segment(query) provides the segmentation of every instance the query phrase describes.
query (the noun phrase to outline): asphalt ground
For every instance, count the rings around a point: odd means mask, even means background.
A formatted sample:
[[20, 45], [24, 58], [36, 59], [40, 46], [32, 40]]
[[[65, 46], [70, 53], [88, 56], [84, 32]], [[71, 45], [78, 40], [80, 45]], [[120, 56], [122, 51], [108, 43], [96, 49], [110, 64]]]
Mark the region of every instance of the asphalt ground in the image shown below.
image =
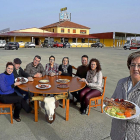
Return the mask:
[[[65, 121], [65, 109], [58, 107], [56, 110], [56, 118], [54, 123], [50, 124], [46, 122], [43, 112], [39, 109], [39, 116], [38, 122], [34, 122], [34, 115], [28, 114], [22, 109], [20, 116], [22, 121], [20, 122], [16, 122], [15, 119], [13, 124], [10, 123], [10, 115], [0, 115], [0, 140], [110, 140], [111, 118], [104, 113], [101, 113], [100, 107], [92, 108], [89, 116], [85, 115], [81, 115], [79, 111], [79, 105], [74, 106], [71, 102], [69, 113], [69, 121]], [[114, 91], [117, 83], [119, 79], [129, 76], [129, 72], [127, 66], [127, 58], [129, 54], [136, 50], [124, 50], [121, 48], [67, 48], [63, 49], [59, 48], [19, 48], [19, 50], [5, 50], [2, 48], [0, 48], [0, 73], [4, 72], [6, 63], [11, 61], [15, 58], [19, 58], [23, 61], [21, 67], [24, 69], [26, 65], [32, 61], [35, 55], [40, 55], [42, 59], [41, 58], [41, 62], [45, 67], [45, 64], [49, 62], [49, 56], [54, 55], [56, 59], [55, 63], [62, 64], [62, 58], [66, 56], [70, 58], [70, 64], [76, 67], [81, 65], [81, 56], [85, 54], [89, 56], [89, 60], [92, 58], [96, 58], [100, 60], [101, 65], [103, 74], [103, 76], [107, 76], [107, 80], [105, 96], [110, 98]]]

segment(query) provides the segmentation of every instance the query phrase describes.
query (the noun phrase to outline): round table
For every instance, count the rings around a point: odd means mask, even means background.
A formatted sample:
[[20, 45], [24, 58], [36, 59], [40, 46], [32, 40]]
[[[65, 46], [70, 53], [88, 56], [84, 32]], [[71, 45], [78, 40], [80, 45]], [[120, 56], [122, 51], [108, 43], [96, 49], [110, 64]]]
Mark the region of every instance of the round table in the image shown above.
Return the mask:
[[[34, 96], [37, 96], [39, 94], [64, 94], [68, 92], [68, 89], [70, 93], [71, 92], [77, 91], [85, 87], [85, 82], [80, 82], [76, 77], [66, 76], [46, 76], [45, 74], [45, 76], [38, 78], [34, 78], [34, 81], [25, 83], [26, 84], [22, 84], [18, 86], [19, 88], [25, 91], [29, 91], [28, 90], [32, 93], [34, 93]], [[50, 84], [51, 86], [51, 88], [47, 89], [38, 89], [37, 90], [36, 85], [41, 84], [39, 81], [45, 79], [49, 80], [50, 81], [46, 84]], [[57, 85], [61, 83], [59, 83], [55, 81], [59, 79], [68, 79], [71, 81], [67, 83], [69, 87], [70, 88], [63, 88], [65, 89], [59, 88], [57, 88]], [[69, 99], [65, 100], [66, 99], [63, 99], [63, 108], [65, 108], [65, 102], [66, 100], [66, 121], [68, 121], [69, 117]], [[35, 117], [35, 122], [39, 121], [38, 120], [38, 101], [34, 101]]]

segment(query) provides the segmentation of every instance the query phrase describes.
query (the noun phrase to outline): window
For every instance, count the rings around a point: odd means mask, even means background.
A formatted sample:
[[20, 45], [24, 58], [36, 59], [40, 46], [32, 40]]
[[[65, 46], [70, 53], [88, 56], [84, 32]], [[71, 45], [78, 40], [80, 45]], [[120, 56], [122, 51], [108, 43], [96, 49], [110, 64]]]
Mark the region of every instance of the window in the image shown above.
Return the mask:
[[76, 38], [73, 38], [72, 41], [74, 43], [76, 43]]
[[54, 28], [53, 31], [54, 33]]
[[61, 29], [61, 33], [64, 33], [64, 29], [62, 27]]
[[70, 29], [68, 29], [68, 33], [70, 33]]
[[83, 37], [81, 40], [82, 43], [85, 43], [85, 39]]
[[73, 29], [73, 33], [76, 33], [76, 29]]
[[80, 34], [86, 34], [86, 30], [80, 30]]

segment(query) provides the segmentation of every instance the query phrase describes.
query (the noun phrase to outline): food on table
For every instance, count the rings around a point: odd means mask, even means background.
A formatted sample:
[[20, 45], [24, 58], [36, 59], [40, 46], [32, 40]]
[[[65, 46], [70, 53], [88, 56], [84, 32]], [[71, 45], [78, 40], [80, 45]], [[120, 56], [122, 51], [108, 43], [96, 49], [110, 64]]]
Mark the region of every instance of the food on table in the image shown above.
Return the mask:
[[106, 106], [104, 108], [105, 112], [112, 116], [119, 118], [124, 118], [131, 117], [131, 116], [136, 114], [136, 112], [135, 105], [127, 101], [125, 101], [122, 99], [118, 99], [112, 100], [108, 98], [106, 98], [104, 99], [104, 103]]
[[67, 79], [58, 79], [57, 82], [62, 83], [68, 83], [70, 81]]
[[41, 88], [48, 88], [50, 86], [46, 84], [39, 84], [38, 87]]
[[17, 82], [22, 82], [22, 83], [26, 82], [25, 78], [23, 77], [19, 78], [19, 76], [16, 81]]
[[66, 84], [60, 84], [56, 86], [59, 88], [68, 88], [68, 85]]
[[46, 79], [42, 79], [44, 80], [41, 80], [38, 82], [43, 83], [48, 83], [50, 81]]

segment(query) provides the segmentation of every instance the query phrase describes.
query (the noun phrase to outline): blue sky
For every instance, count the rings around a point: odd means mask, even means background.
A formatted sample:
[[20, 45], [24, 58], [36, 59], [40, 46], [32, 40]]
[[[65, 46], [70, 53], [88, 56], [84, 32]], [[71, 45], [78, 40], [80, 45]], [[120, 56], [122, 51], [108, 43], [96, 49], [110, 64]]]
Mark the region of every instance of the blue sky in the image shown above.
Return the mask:
[[90, 33], [107, 32], [113, 31], [124, 32], [140, 33], [140, 0], [85, 0], [21, 0], [1, 0], [0, 17], [0, 30], [6, 28], [10, 27], [10, 30], [15, 30], [34, 27], [40, 27], [54, 23], [59, 21], [59, 13], [61, 8], [66, 7], [67, 7], [67, 11], [71, 13], [71, 21], [77, 23], [90, 27]]

